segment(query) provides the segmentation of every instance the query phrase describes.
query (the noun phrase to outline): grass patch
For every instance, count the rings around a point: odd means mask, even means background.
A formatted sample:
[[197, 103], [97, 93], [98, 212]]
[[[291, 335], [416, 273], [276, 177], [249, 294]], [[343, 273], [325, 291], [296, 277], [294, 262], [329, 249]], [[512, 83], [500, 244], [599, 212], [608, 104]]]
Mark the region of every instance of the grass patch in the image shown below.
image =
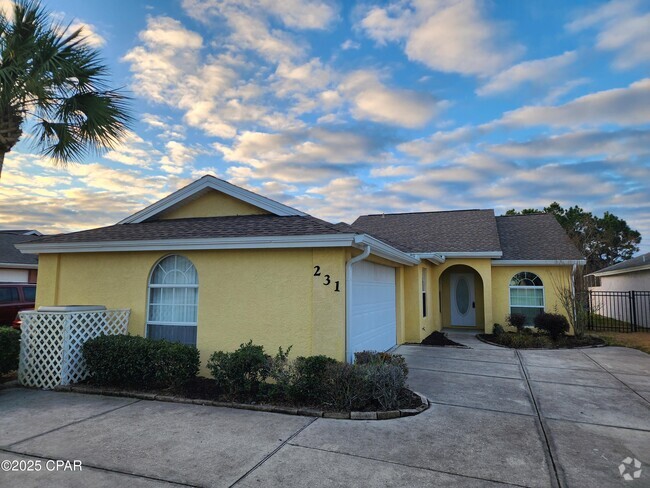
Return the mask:
[[629, 332], [631, 333], [618, 332], [590, 331], [590, 333], [602, 339], [609, 345], [627, 347], [637, 349], [650, 354], [650, 332]]

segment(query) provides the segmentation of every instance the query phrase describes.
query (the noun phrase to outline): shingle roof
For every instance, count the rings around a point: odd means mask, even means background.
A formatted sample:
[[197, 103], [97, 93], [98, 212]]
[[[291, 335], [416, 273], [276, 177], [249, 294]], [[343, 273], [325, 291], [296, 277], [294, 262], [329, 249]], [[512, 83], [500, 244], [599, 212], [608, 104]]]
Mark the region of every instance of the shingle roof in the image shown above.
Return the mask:
[[496, 252], [501, 251], [493, 210], [460, 210], [452, 211], [367, 215], [359, 217], [353, 224], [354, 227], [369, 233], [381, 239], [387, 239], [396, 244], [402, 251], [413, 252]]
[[5, 233], [0, 233], [0, 263], [34, 265], [38, 263], [38, 256], [35, 254], [24, 254], [17, 249], [16, 250], [15, 244], [34, 240], [36, 236], [30, 235], [25, 235]]
[[631, 259], [618, 263], [602, 269], [596, 272], [592, 273], [597, 276], [602, 273], [615, 271], [626, 272], [633, 272], [637, 268], [646, 267], [650, 266], [650, 252]]
[[153, 240], [176, 239], [244, 237], [284, 236], [335, 234], [341, 233], [333, 225], [318, 219], [307, 216], [247, 215], [245, 216], [235, 216], [175, 219], [126, 224], [120, 224], [78, 232], [48, 236], [33, 241], [40, 244], [58, 243]]
[[503, 253], [502, 260], [579, 260], [584, 258], [580, 253], [553, 215], [547, 214], [529, 214], [527, 215], [503, 216], [496, 217], [497, 227]]

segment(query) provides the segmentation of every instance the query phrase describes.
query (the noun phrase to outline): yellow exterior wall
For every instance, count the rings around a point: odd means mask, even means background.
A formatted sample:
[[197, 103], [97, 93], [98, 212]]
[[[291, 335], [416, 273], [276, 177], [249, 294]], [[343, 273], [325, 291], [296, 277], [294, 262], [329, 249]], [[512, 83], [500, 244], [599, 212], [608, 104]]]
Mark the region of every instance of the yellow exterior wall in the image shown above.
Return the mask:
[[[324, 354], [343, 361], [345, 353], [345, 249], [323, 249], [190, 251], [178, 253], [190, 259], [198, 270], [199, 282], [197, 346], [201, 352], [202, 363], [205, 364], [211, 353], [217, 350], [232, 350], [250, 339], [266, 348], [273, 355], [279, 346], [293, 345], [292, 356]], [[129, 333], [143, 336], [145, 332], [148, 281], [151, 268], [168, 252], [122, 252], [111, 253], [44, 254], [40, 256], [42, 271], [38, 278], [37, 305], [71, 305], [98, 304], [113, 308], [130, 308]], [[321, 266], [321, 277], [313, 277], [315, 265]], [[323, 285], [325, 273], [330, 275], [330, 286]], [[335, 281], [339, 281], [339, 292], [335, 291]]]
[[[526, 271], [534, 273], [539, 276], [544, 285], [545, 308], [545, 312], [556, 313], [567, 315], [558, 299], [557, 292], [558, 287], [570, 287], [571, 279], [572, 266], [513, 266], [501, 267], [497, 266], [492, 268], [493, 298], [494, 296], [494, 322], [505, 325], [505, 317], [510, 313], [509, 302], [509, 284], [512, 277], [519, 272]], [[486, 331], [491, 332], [491, 322], [487, 328], [486, 326]]]
[[215, 190], [211, 190], [195, 199], [185, 202], [180, 206], [167, 211], [157, 217], [162, 220], [169, 219], [173, 219], [199, 217], [214, 217], [225, 216], [246, 215], [269, 214], [269, 212]]

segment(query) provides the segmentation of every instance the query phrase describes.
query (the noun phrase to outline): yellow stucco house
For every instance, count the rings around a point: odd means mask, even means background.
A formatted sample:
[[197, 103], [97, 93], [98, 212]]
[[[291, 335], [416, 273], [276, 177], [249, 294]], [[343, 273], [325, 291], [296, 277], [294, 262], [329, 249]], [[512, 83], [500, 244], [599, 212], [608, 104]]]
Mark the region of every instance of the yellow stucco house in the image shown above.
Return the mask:
[[131, 308], [129, 333], [197, 345], [204, 361], [216, 350], [232, 350], [249, 339], [273, 352], [279, 346], [293, 345], [292, 355], [324, 354], [340, 360], [350, 359], [356, 350], [387, 350], [399, 343], [419, 341], [442, 327], [465, 327], [489, 332], [513, 310], [531, 317], [543, 310], [561, 312], [555, 292], [556, 283], [570, 283], [573, 269], [585, 261], [551, 215], [495, 216], [493, 210], [473, 210], [372, 215], [360, 216], [353, 225], [329, 223], [209, 175], [204, 177], [112, 226], [40, 238], [20, 245], [20, 251], [39, 254], [37, 305], [104, 305], [109, 308]]

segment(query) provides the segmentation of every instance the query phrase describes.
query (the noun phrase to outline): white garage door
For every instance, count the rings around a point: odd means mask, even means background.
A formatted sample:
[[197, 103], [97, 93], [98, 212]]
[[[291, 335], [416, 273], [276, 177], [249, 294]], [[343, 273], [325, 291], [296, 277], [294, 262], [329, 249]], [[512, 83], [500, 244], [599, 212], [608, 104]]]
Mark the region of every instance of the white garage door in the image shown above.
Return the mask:
[[353, 352], [368, 350], [386, 351], [395, 345], [397, 332], [396, 327], [395, 278], [395, 269], [366, 261], [362, 261], [352, 265], [349, 346], [349, 360], [353, 360]]

